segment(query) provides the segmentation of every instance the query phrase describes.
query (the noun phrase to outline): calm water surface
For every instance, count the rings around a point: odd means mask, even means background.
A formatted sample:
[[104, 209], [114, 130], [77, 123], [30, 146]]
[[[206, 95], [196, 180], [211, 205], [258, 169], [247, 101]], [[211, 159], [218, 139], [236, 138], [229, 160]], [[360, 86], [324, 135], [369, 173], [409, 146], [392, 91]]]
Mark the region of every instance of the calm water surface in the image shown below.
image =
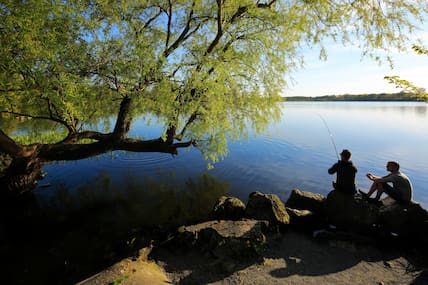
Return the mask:
[[[331, 189], [331, 181], [335, 178], [327, 173], [327, 169], [337, 161], [333, 140], [339, 152], [344, 148], [350, 149], [353, 154], [352, 159], [358, 168], [357, 183], [359, 188], [368, 189], [371, 183], [364, 175], [369, 171], [379, 175], [386, 175], [385, 165], [388, 160], [397, 160], [401, 165], [402, 171], [411, 178], [414, 188], [414, 199], [428, 209], [428, 121], [427, 104], [411, 102], [288, 102], [282, 104], [283, 113], [280, 122], [271, 124], [268, 129], [263, 133], [238, 142], [229, 142], [229, 155], [223, 160], [214, 165], [214, 169], [207, 171], [207, 162], [202, 159], [198, 150], [194, 148], [179, 149], [179, 156], [172, 156], [168, 154], [117, 152], [79, 161], [54, 163], [43, 168], [50, 174], [39, 185], [36, 192], [41, 203], [50, 204], [52, 196], [58, 196], [58, 192], [68, 197], [74, 195], [86, 196], [93, 200], [105, 196], [107, 192], [113, 197], [124, 199], [132, 199], [144, 192], [144, 202], [150, 204], [151, 211], [157, 211], [172, 200], [178, 203], [185, 201], [179, 197], [194, 196], [183, 211], [192, 211], [197, 207], [208, 207], [218, 196], [226, 194], [236, 196], [246, 201], [249, 193], [256, 191], [276, 194], [285, 202], [292, 189], [296, 188], [326, 195]], [[157, 135], [159, 129], [155, 126], [147, 128], [141, 119], [134, 122], [131, 135], [143, 137], [149, 134]], [[93, 193], [100, 193], [99, 197]]]

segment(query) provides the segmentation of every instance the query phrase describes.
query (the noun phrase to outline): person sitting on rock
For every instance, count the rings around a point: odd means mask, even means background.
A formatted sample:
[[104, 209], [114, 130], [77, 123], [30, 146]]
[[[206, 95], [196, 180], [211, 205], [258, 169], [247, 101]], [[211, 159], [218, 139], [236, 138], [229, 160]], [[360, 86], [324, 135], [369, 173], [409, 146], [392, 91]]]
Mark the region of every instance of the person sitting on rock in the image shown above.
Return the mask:
[[347, 149], [345, 149], [340, 153], [341, 159], [330, 168], [328, 169], [328, 173], [331, 174], [337, 173], [336, 181], [332, 183], [334, 189], [345, 193], [354, 194], [356, 193], [355, 177], [357, 172], [357, 168], [350, 159], [351, 157], [351, 152]]
[[[366, 193], [360, 190], [359, 191], [364, 197], [369, 198], [376, 190], [377, 192], [374, 201], [379, 201], [381, 194], [385, 192], [389, 196], [398, 202], [403, 204], [407, 204], [411, 201], [412, 197], [413, 188], [409, 178], [404, 174], [400, 170], [400, 166], [398, 162], [394, 161], [388, 161], [385, 169], [391, 173], [387, 175], [382, 177], [380, 177], [367, 172], [366, 176], [373, 181], [373, 183], [368, 193]], [[390, 184], [387, 183], [392, 183], [392, 187]]]

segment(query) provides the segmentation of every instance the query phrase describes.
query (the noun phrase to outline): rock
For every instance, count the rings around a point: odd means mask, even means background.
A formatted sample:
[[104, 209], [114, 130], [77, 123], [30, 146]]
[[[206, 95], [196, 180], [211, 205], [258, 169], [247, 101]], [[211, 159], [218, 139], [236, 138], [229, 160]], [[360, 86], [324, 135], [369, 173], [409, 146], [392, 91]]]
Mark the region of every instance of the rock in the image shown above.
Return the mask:
[[406, 205], [398, 203], [393, 199], [389, 197], [382, 200], [377, 205], [368, 202], [360, 196], [346, 194], [336, 191], [331, 191], [328, 195], [325, 201], [323, 211], [329, 223], [354, 232], [369, 232], [373, 234], [375, 229], [381, 233], [387, 233], [391, 232], [397, 235], [404, 236], [412, 236], [412, 240], [416, 241], [421, 236], [425, 237], [428, 233], [428, 212], [417, 203], [411, 202]]
[[217, 201], [210, 216], [214, 219], [221, 220], [239, 220], [243, 218], [245, 214], [245, 204], [240, 200], [238, 198], [232, 197], [221, 196]]
[[290, 217], [290, 226], [300, 230], [307, 231], [311, 232], [322, 227], [325, 224], [323, 220], [321, 215], [317, 215], [312, 212], [308, 210], [301, 210], [290, 208], [287, 207], [286, 209]]
[[428, 212], [424, 209], [418, 203], [412, 202], [406, 205], [395, 202], [393, 199], [388, 197], [383, 200], [384, 206], [379, 209], [379, 223], [385, 230], [406, 236], [413, 236], [413, 238], [420, 236], [426, 237], [428, 233]]
[[349, 230], [353, 232], [364, 232], [372, 229], [373, 225], [377, 225], [379, 222], [379, 207], [364, 200], [360, 197], [333, 190], [328, 195], [324, 203], [323, 212], [329, 223], [341, 228]]
[[297, 257], [293, 257], [291, 256], [286, 259], [287, 263], [297, 265], [295, 264], [299, 264], [302, 263], [302, 259]]
[[215, 256], [219, 258], [230, 257], [244, 257], [257, 255], [266, 242], [266, 238], [263, 232], [269, 224], [265, 221], [251, 220], [232, 221], [230, 220], [223, 220], [219, 221], [210, 221], [194, 225], [181, 227], [178, 231], [178, 238], [182, 244], [205, 251], [211, 252]]
[[[350, 240], [361, 243], [373, 243], [372, 240], [357, 239], [361, 234], [365, 236], [386, 238], [390, 241], [403, 237], [411, 237], [412, 244], [417, 244], [419, 250], [428, 250], [428, 243], [425, 238], [428, 233], [428, 213], [418, 204], [413, 202], [407, 205], [402, 205], [389, 198], [383, 199], [377, 204], [370, 203], [360, 195], [352, 195], [337, 191], [331, 191], [326, 198], [319, 194], [301, 191], [295, 188], [291, 194], [286, 207], [277, 195], [257, 192], [251, 193], [246, 206], [239, 199], [232, 197], [220, 197], [213, 209], [212, 216], [218, 220], [180, 228], [179, 235], [180, 240], [189, 247], [195, 246], [217, 256], [242, 256], [259, 251], [263, 246], [265, 239], [263, 231], [270, 227], [277, 230], [279, 226], [288, 225], [303, 231], [312, 232], [317, 240], [337, 240], [341, 242]], [[253, 220], [240, 220], [243, 215]], [[350, 238], [345, 237], [340, 233], [350, 233]]]
[[172, 283], [166, 274], [163, 268], [153, 261], [147, 259], [147, 257], [141, 257], [136, 259], [130, 258], [126, 258], [118, 262], [98, 273], [84, 280], [73, 284], [80, 285], [110, 284], [140, 284], [167, 285]]
[[293, 189], [286, 203], [286, 207], [302, 210], [308, 210], [315, 213], [320, 213], [322, 209], [325, 198], [323, 195], [310, 192], [305, 192], [298, 189]]
[[246, 216], [253, 219], [260, 220], [268, 220], [270, 225], [279, 225], [281, 226], [289, 224], [290, 218], [286, 210], [284, 203], [280, 200], [278, 196], [274, 194], [265, 194], [258, 192], [254, 192], [249, 195], [249, 199], [246, 208]]

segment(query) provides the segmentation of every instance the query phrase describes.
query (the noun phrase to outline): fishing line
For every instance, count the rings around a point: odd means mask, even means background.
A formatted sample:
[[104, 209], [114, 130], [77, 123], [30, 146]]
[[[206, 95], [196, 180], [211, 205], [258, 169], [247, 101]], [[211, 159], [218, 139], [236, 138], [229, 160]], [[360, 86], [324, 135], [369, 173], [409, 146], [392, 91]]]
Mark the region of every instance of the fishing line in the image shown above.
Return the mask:
[[319, 118], [320, 117], [324, 124], [327, 129], [330, 136], [331, 141], [333, 145], [335, 152], [337, 156], [338, 160], [340, 160], [340, 159], [337, 149], [335, 142], [333, 138], [333, 136], [328, 125], [326, 121], [321, 115], [321, 114], [318, 113]]

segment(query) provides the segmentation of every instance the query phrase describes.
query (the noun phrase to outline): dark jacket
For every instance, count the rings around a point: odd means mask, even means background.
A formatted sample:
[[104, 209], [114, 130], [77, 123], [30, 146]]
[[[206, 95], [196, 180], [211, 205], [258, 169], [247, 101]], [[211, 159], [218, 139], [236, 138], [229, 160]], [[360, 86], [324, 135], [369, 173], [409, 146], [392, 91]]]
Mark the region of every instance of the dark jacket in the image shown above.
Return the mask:
[[356, 192], [355, 178], [357, 171], [357, 167], [350, 161], [346, 161], [340, 160], [330, 168], [328, 169], [328, 173], [331, 174], [337, 173], [336, 183], [333, 183], [335, 189], [341, 191], [348, 193], [352, 193], [352, 194]]

